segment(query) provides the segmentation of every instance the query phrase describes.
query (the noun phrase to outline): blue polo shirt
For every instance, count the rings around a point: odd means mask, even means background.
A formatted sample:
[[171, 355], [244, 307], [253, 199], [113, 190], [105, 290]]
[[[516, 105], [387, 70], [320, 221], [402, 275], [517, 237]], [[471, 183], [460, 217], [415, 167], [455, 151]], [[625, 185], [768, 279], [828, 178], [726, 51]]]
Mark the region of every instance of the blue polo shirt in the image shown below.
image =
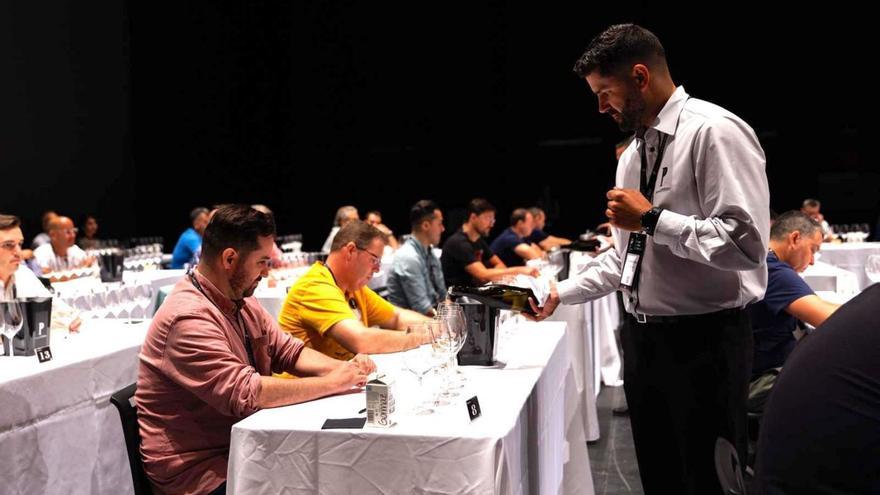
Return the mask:
[[523, 243], [528, 244], [526, 240], [515, 233], [511, 228], [507, 228], [492, 242], [490, 247], [506, 266], [510, 267], [515, 266], [525, 266], [525, 260], [515, 252], [515, 247]]
[[188, 228], [181, 235], [173, 251], [172, 256], [171, 269], [182, 269], [186, 263], [194, 264], [196, 254], [200, 252], [202, 241], [201, 236], [192, 228]]
[[764, 299], [752, 305], [750, 309], [754, 339], [754, 353], [753, 376], [758, 375], [771, 368], [782, 367], [786, 359], [796, 345], [796, 340], [792, 334], [796, 327], [797, 319], [785, 311], [790, 304], [804, 296], [813, 295], [813, 291], [791, 266], [777, 258], [776, 254], [771, 251], [767, 256], [768, 284]]

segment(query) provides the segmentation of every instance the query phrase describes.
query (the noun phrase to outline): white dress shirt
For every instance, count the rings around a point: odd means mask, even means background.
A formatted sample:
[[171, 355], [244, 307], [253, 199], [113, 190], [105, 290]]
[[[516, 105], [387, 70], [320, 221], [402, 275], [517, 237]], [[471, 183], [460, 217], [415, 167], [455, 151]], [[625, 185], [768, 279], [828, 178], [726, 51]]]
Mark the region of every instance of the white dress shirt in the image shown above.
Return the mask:
[[[623, 292], [627, 312], [654, 315], [703, 314], [729, 308], [743, 307], [762, 298], [767, 284], [766, 256], [769, 237], [769, 192], [765, 169], [765, 155], [753, 130], [740, 118], [719, 106], [691, 97], [679, 86], [642, 137], [635, 139], [620, 157], [616, 177], [616, 187], [639, 190], [641, 164], [640, 149], [647, 145], [648, 176], [657, 154], [661, 131], [669, 136], [654, 191], [653, 205], [663, 208], [653, 235], [648, 237], [637, 289]], [[562, 303], [573, 304], [598, 298], [618, 289], [630, 232], [614, 227], [615, 248], [598, 256], [574, 277], [559, 284], [558, 292]]]
[[67, 255], [62, 257], [56, 255], [51, 244], [45, 244], [34, 250], [34, 261], [38, 268], [43, 269], [47, 268], [51, 271], [63, 270], [81, 266], [88, 256], [86, 252], [76, 245], [70, 246], [67, 251]]

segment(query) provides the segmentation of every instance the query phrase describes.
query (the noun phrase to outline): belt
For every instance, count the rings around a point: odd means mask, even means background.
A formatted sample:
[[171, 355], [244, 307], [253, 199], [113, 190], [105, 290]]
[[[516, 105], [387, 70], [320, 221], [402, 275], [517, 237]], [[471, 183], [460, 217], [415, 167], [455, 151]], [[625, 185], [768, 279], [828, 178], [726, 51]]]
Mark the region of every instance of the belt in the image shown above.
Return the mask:
[[640, 313], [633, 314], [628, 315], [633, 318], [636, 322], [643, 324], [647, 323], [664, 324], [671, 324], [689, 322], [701, 319], [707, 318], [731, 316], [735, 315], [743, 311], [743, 308], [730, 308], [710, 313], [686, 315], [647, 315]]

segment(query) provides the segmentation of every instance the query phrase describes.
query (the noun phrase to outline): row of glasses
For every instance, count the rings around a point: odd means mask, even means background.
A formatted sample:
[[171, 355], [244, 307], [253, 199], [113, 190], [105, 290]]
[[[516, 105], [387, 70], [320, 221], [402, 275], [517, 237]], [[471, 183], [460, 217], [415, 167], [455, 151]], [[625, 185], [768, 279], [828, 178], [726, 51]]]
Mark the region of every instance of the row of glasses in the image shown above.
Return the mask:
[[102, 284], [89, 292], [77, 295], [66, 302], [81, 312], [83, 318], [146, 318], [149, 314], [149, 309], [152, 302], [152, 287], [148, 284]]
[[435, 318], [422, 324], [422, 330], [429, 342], [402, 353], [405, 368], [416, 376], [420, 391], [426, 390], [423, 381], [426, 374], [433, 370], [436, 374], [441, 385], [438, 392], [428, 391], [428, 398], [418, 402], [413, 411], [416, 415], [430, 414], [434, 408], [457, 396], [456, 389], [464, 386], [464, 374], [458, 370], [457, 357], [467, 338], [467, 328], [464, 312], [460, 305], [450, 302], [442, 302], [437, 309], [437, 314]]
[[830, 226], [832, 234], [840, 238], [845, 242], [864, 242], [869, 237], [871, 232], [870, 225], [866, 223], [860, 224], [834, 224]]
[[21, 304], [17, 301], [5, 301], [0, 303], [0, 332], [8, 343], [9, 353], [9, 357], [14, 357], [14, 346], [13, 339], [17, 333], [21, 330], [24, 321]]

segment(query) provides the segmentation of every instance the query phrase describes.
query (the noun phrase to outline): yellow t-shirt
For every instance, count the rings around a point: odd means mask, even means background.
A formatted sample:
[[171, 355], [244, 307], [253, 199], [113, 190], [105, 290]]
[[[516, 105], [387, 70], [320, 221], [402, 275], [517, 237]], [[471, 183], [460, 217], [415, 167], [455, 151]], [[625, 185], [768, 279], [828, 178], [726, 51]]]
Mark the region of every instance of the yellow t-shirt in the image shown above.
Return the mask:
[[[279, 325], [285, 331], [302, 340], [305, 345], [333, 358], [343, 360], [351, 359], [355, 355], [326, 332], [337, 323], [346, 319], [359, 319], [364, 326], [376, 325], [389, 320], [394, 316], [394, 306], [382, 298], [369, 288], [364, 287], [351, 294], [346, 294], [337, 286], [332, 274], [322, 263], [316, 262], [311, 269], [292, 286], [287, 295], [279, 317]], [[349, 301], [357, 307], [352, 308]]]

